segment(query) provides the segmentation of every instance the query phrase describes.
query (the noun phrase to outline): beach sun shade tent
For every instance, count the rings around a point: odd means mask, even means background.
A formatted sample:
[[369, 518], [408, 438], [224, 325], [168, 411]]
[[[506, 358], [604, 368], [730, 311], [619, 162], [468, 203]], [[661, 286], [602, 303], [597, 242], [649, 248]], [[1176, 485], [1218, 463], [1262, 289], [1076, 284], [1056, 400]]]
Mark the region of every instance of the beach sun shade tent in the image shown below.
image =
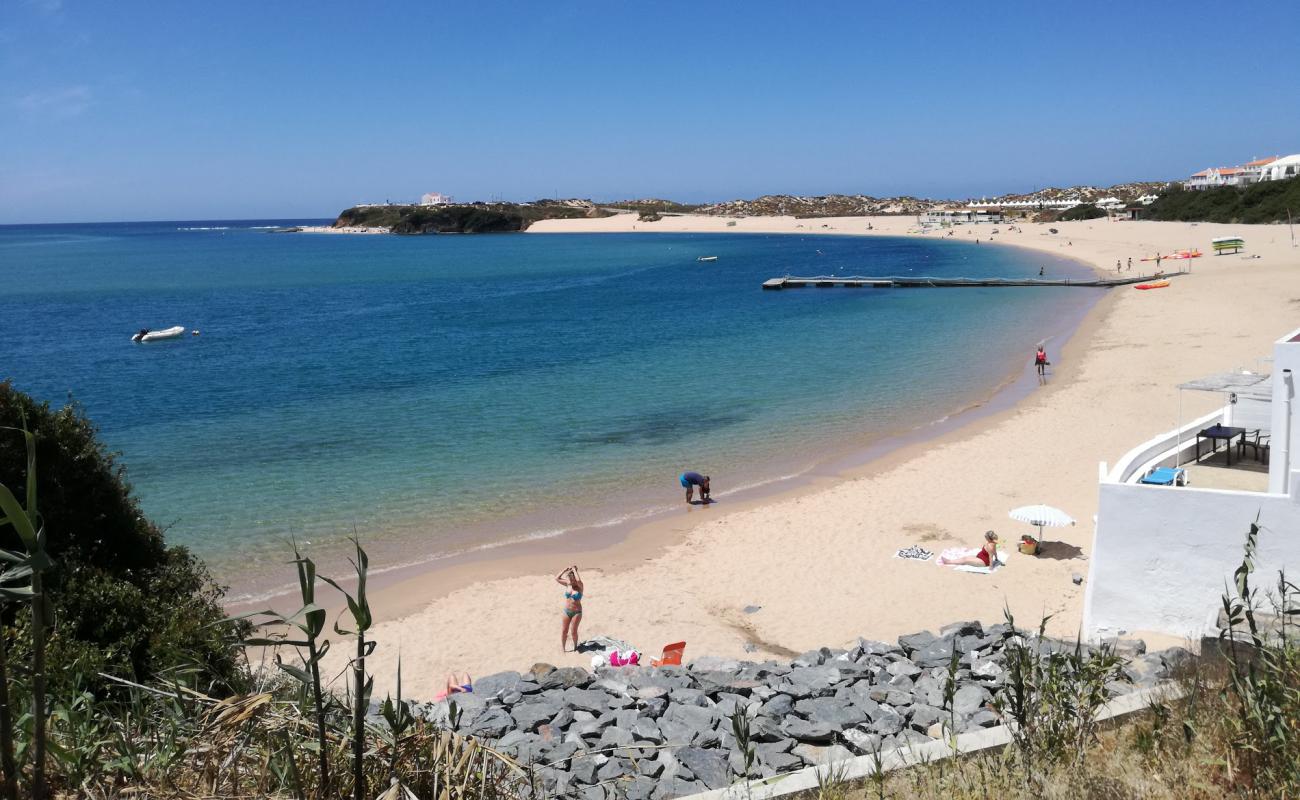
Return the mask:
[[1042, 540], [1042, 528], [1047, 527], [1063, 527], [1075, 524], [1075, 520], [1063, 511], [1054, 507], [1043, 505], [1032, 505], [1014, 509], [1008, 513], [1011, 519], [1037, 526], [1039, 530], [1039, 539]]

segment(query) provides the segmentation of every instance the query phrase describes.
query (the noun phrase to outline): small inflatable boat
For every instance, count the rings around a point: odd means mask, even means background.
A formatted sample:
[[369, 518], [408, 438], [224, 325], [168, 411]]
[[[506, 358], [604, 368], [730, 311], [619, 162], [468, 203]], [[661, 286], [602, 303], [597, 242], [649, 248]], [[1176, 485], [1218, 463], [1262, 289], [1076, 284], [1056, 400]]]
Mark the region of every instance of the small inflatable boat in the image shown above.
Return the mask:
[[1141, 290], [1145, 290], [1165, 288], [1170, 285], [1170, 281], [1166, 280], [1150, 283], [1137, 284], [1134, 288]]
[[132, 337], [132, 342], [143, 343], [177, 338], [182, 337], [186, 329], [182, 326], [174, 326], [165, 330], [151, 331], [146, 329], [136, 333]]

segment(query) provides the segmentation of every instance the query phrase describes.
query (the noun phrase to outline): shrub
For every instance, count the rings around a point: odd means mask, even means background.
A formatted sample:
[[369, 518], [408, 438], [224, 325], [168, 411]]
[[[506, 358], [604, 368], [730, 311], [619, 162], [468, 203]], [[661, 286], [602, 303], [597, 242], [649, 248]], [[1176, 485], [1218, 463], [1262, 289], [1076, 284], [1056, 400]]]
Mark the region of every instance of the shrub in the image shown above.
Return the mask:
[[[221, 591], [201, 562], [184, 548], [167, 546], [161, 530], [143, 515], [122, 468], [99, 440], [97, 429], [74, 403], [55, 410], [4, 383], [0, 383], [0, 426], [22, 427], [24, 418], [36, 441], [38, 490], [48, 552], [55, 565], [46, 575], [46, 587], [54, 604], [55, 625], [49, 643], [49, 675], [53, 689], [75, 670], [91, 677], [102, 670], [135, 680], [146, 680], [180, 669], [190, 670], [209, 692], [239, 682], [238, 630], [212, 624], [222, 619]], [[27, 479], [23, 438], [0, 435], [0, 483], [20, 492]], [[4, 634], [14, 662], [26, 658], [28, 620], [11, 605], [3, 610]], [[0, 548], [19, 549], [16, 533], [8, 526], [0, 530]]]
[[1180, 186], [1175, 186], [1164, 192], [1148, 208], [1144, 218], [1153, 220], [1256, 224], [1287, 221], [1289, 208], [1292, 214], [1300, 212], [1300, 177], [1285, 180], [1263, 182], [1242, 187], [1227, 186], [1198, 190], [1188, 190]]
[[1106, 216], [1106, 212], [1093, 204], [1081, 204], [1065, 210], [1058, 215], [1057, 220], [1062, 221], [1072, 221], [1094, 219]]

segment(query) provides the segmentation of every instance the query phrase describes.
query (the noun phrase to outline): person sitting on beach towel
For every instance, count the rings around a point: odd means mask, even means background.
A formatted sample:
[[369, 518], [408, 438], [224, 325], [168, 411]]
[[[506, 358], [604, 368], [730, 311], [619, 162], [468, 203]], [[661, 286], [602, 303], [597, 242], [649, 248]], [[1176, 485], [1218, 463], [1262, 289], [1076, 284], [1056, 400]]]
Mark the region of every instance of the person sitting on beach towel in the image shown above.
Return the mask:
[[464, 682], [459, 682], [454, 673], [447, 675], [445, 690], [435, 696], [435, 701], [440, 701], [448, 698], [449, 696], [460, 693], [472, 693], [473, 689], [471, 676], [465, 672]]
[[947, 553], [941, 555], [937, 561], [938, 564], [948, 566], [963, 566], [990, 567], [994, 561], [998, 558], [997, 549], [998, 536], [994, 531], [990, 530], [985, 533], [985, 542], [975, 555], [955, 558], [948, 557]]

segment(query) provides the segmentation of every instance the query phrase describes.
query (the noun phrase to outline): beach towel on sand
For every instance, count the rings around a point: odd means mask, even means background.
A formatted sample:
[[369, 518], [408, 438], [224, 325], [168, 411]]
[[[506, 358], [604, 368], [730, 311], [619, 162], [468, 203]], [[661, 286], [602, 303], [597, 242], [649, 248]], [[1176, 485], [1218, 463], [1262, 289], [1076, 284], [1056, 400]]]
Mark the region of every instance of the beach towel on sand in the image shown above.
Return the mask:
[[895, 557], [899, 559], [926, 561], [933, 557], [934, 554], [918, 545], [912, 545], [907, 547], [901, 548], [896, 552]]
[[946, 549], [942, 552], [936, 562], [939, 566], [949, 566], [956, 571], [970, 572], [981, 574], [990, 574], [1006, 564], [1009, 552], [1001, 548], [997, 549], [997, 558], [991, 566], [984, 566], [962, 565], [953, 566], [944, 562], [977, 556], [981, 548], [970, 548], [954, 547]]

